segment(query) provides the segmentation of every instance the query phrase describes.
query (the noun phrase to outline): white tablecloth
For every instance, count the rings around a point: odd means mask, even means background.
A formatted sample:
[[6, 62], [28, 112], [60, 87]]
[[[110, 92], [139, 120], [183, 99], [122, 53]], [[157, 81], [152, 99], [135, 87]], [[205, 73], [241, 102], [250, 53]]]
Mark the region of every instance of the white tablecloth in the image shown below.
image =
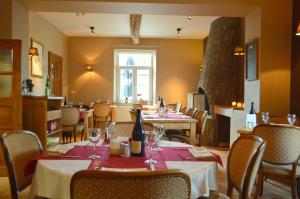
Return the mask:
[[[33, 178], [29, 198], [33, 198], [37, 196], [45, 197], [55, 199], [70, 199], [70, 185], [71, 179], [73, 174], [80, 170], [87, 169], [90, 164], [91, 160], [39, 160], [37, 164], [35, 174]], [[197, 162], [193, 161], [165, 161], [166, 164], [169, 169], [181, 169], [189, 175], [191, 179], [192, 189], [192, 198], [196, 198], [200, 196], [208, 196], [210, 190], [218, 190], [217, 175], [217, 164], [214, 162], [205, 162], [201, 161]], [[186, 144], [165, 141], [161, 141], [161, 146], [172, 146], [176, 147], [183, 146], [191, 146]], [[83, 145], [87, 144], [82, 142], [74, 144]]]

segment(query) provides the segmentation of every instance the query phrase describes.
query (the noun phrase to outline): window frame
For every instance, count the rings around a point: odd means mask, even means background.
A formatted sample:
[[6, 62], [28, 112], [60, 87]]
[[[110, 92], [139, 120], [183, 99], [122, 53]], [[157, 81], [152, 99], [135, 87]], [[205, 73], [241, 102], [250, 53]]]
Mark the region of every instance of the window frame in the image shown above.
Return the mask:
[[[155, 101], [156, 97], [156, 50], [128, 49], [115, 49], [114, 52], [114, 101], [118, 103], [124, 103], [125, 101], [121, 99], [120, 98], [120, 73], [121, 69], [126, 69], [133, 70], [133, 99], [128, 101], [130, 103], [135, 103], [140, 101], [137, 97], [137, 84], [136, 86], [137, 80], [137, 71], [140, 70], [149, 70], [149, 86], [150, 84], [149, 93], [149, 100], [150, 102]], [[119, 60], [118, 58], [120, 53], [125, 54], [151, 54], [152, 56], [151, 62], [151, 66], [120, 66], [119, 64]]]

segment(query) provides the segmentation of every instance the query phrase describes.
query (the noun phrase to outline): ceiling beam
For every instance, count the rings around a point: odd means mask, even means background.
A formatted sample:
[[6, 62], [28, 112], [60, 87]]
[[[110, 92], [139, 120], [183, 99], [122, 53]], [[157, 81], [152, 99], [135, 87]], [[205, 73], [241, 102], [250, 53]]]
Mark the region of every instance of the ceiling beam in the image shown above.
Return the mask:
[[139, 44], [140, 29], [142, 17], [142, 15], [138, 14], [130, 14], [130, 29], [131, 35], [133, 42], [135, 45]]

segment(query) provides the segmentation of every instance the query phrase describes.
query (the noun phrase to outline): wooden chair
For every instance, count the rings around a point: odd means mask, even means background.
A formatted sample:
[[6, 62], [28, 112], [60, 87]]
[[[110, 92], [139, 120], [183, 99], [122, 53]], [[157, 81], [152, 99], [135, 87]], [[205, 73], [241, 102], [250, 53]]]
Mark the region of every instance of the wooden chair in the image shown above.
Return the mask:
[[263, 191], [263, 184], [265, 179], [272, 177], [272, 180], [280, 180], [284, 179], [289, 180], [292, 192], [292, 198], [295, 199], [297, 198], [297, 191], [296, 184], [297, 178], [300, 178], [300, 128], [298, 127], [287, 125], [281, 125], [264, 124], [254, 127], [254, 135], [261, 137], [266, 140], [266, 151], [263, 157], [262, 164], [261, 168], [259, 172], [259, 194], [262, 195]]
[[[84, 127], [80, 126], [79, 129], [77, 129], [77, 125], [79, 121], [80, 117], [80, 111], [75, 107], [62, 107], [62, 137], [64, 145], [66, 143], [67, 143], [71, 142], [72, 137], [72, 133], [74, 136], [74, 140], [76, 143], [76, 131], [78, 130], [82, 132], [83, 128]], [[66, 138], [66, 142], [65, 141]]]
[[32, 181], [32, 174], [24, 176], [25, 169], [27, 165], [32, 159], [36, 155], [43, 153], [43, 149], [40, 141], [36, 134], [28, 131], [22, 131], [20, 132], [3, 134], [0, 140], [2, 148], [8, 171], [11, 195], [12, 199], [18, 199], [18, 193], [20, 192], [30, 185]]
[[137, 172], [112, 172], [106, 171], [84, 170], [74, 174], [71, 180], [71, 199], [87, 199], [102, 198], [117, 199], [121, 198], [132, 199], [140, 198], [147, 199], [187, 199], [191, 198], [191, 183], [188, 175], [178, 170], [141, 171]]
[[94, 114], [94, 121], [95, 125], [97, 128], [102, 127], [100, 126], [104, 124], [109, 121], [110, 121], [110, 104], [108, 103], [95, 103], [93, 104]]
[[132, 104], [132, 108], [134, 109], [138, 109], [142, 110], [142, 104]]
[[174, 111], [179, 112], [181, 108], [181, 105], [183, 105], [179, 102], [174, 104], [169, 104], [167, 105], [168, 109], [172, 109]]
[[[201, 137], [204, 127], [204, 125], [205, 119], [207, 115], [207, 111], [197, 111], [194, 116], [194, 117], [192, 118], [197, 119], [196, 128], [196, 133], [199, 137], [199, 145], [201, 145]], [[168, 137], [170, 141], [178, 141], [186, 143], [190, 143], [190, 137], [184, 134], [172, 134], [168, 136]]]
[[214, 192], [210, 195], [209, 199], [230, 199], [232, 195], [233, 189], [234, 187], [239, 193], [239, 199], [250, 199], [251, 194], [255, 181], [261, 162], [265, 149], [266, 144], [263, 139], [253, 135], [246, 135], [244, 136], [240, 136], [233, 144], [228, 156], [227, 165], [227, 179], [228, 183], [227, 192], [227, 196], [218, 192]]
[[180, 110], [180, 112], [186, 115], [190, 108], [191, 107], [182, 107]]
[[186, 113], [187, 116], [194, 117], [194, 115], [199, 111], [197, 110], [199, 109], [195, 108], [192, 107], [188, 109]]

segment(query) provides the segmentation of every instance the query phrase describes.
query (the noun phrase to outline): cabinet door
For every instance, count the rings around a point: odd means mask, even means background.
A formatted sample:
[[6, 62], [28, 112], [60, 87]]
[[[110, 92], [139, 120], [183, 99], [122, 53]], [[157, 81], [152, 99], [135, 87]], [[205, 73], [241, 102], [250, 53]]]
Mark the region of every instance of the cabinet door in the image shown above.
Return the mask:
[[[21, 95], [21, 66], [21, 40], [14, 40], [0, 39], [0, 136], [6, 132], [10, 132], [22, 129], [22, 118]], [[2, 151], [0, 151], [0, 176], [6, 175], [5, 163], [3, 158]]]

